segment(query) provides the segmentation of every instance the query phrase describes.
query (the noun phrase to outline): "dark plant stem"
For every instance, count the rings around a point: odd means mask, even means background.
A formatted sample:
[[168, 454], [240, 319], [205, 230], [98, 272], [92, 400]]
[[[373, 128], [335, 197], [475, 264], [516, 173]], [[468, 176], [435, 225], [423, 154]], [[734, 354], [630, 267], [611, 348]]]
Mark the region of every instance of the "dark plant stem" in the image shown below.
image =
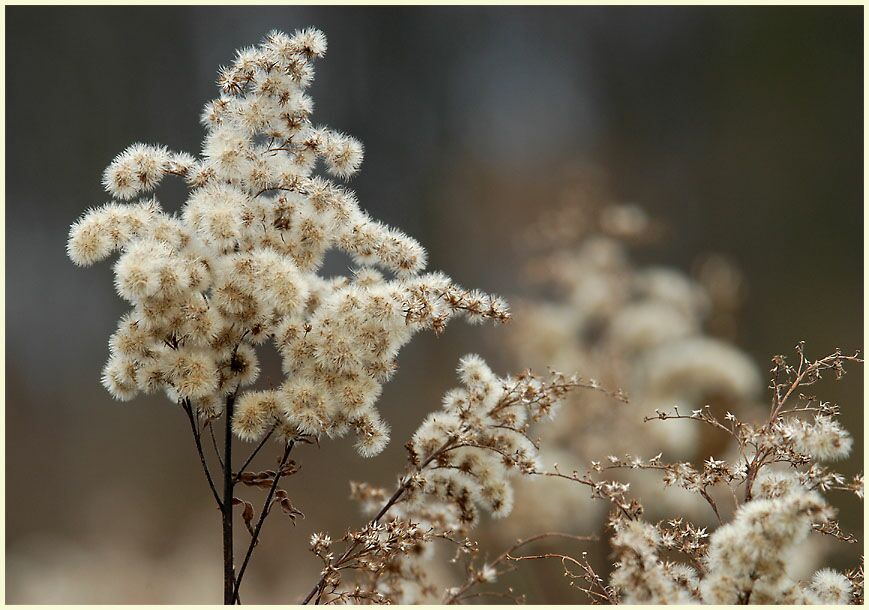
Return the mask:
[[235, 393], [227, 395], [225, 413], [225, 422], [224, 463], [223, 467], [224, 481], [224, 497], [222, 506], [223, 524], [224, 572], [224, 605], [232, 605], [234, 601], [235, 573], [234, 568], [233, 537], [233, 490], [234, 484], [232, 468], [232, 428], [233, 411], [235, 400]]
[[257, 545], [259, 536], [265, 521], [270, 511], [272, 500], [277, 489], [285, 465], [294, 446], [294, 441], [290, 441], [287, 445], [285, 449], [278, 468], [273, 479], [272, 483], [260, 513], [259, 519], [255, 527], [235, 584], [234, 599], [237, 602], [242, 580], [255, 547]]
[[188, 418], [194, 439], [196, 449], [199, 456], [202, 467], [211, 491], [219, 509], [223, 510], [222, 502], [218, 493], [207, 464], [201, 442], [201, 435], [196, 424], [195, 416], [189, 399], [182, 400], [182, 406]]

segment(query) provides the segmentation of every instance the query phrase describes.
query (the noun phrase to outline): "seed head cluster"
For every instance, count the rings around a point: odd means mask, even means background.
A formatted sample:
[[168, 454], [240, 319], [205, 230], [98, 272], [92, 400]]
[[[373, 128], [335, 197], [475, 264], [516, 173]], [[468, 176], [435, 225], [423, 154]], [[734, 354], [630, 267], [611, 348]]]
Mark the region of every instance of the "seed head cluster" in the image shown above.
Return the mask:
[[[353, 138], [311, 122], [313, 102], [306, 92], [313, 79], [313, 60], [326, 52], [326, 38], [311, 28], [291, 35], [272, 31], [259, 46], [242, 49], [219, 76], [220, 96], [206, 105], [201, 118], [206, 134], [199, 157], [148, 144], [134, 144], [118, 155], [104, 172], [103, 183], [114, 200], [88, 212], [70, 228], [67, 252], [74, 263], [85, 267], [119, 252], [114, 268], [116, 292], [132, 306], [109, 341], [110, 357], [103, 371], [103, 384], [117, 400], [130, 400], [141, 392], [165, 391], [172, 401], [190, 401], [199, 412], [213, 417], [222, 411], [227, 396], [239, 394], [232, 428], [240, 439], [255, 440], [274, 428], [282, 436], [357, 433], [357, 451], [366, 457], [378, 453], [387, 443], [389, 429], [374, 406], [383, 384], [395, 373], [397, 352], [420, 329], [440, 330], [457, 313], [472, 322], [506, 320], [510, 315], [502, 299], [459, 287], [442, 273], [424, 273], [427, 253], [417, 241], [367, 215], [351, 190], [315, 173], [319, 162], [333, 178], [346, 179], [358, 171], [363, 157], [363, 146]], [[243, 391], [257, 380], [259, 369], [256, 347], [271, 342], [283, 358], [284, 382], [271, 390]], [[151, 193], [170, 174], [183, 178], [192, 190], [178, 214], [167, 213]], [[319, 276], [326, 252], [335, 247], [351, 256], [355, 266], [350, 277]]]
[[[624, 387], [631, 401], [623, 407], [602, 393], [578, 393], [570, 397], [559, 419], [539, 428], [544, 463], [567, 469], [582, 468], [613, 453], [652, 456], [663, 450], [670, 459], [704, 460], [721, 445], [719, 438], [689, 421], [673, 420], [666, 426], [649, 426], [641, 416], [656, 408], [670, 409], [677, 404], [683, 413], [706, 407], [745, 415], [760, 411], [763, 379], [748, 355], [731, 342], [710, 332], [710, 326], [736, 297], [739, 273], [720, 261], [712, 288], [699, 278], [669, 266], [639, 264], [632, 255], [637, 239], [652, 240], [655, 223], [634, 205], [611, 205], [602, 193], [585, 206], [568, 205], [558, 211], [555, 219], [543, 215], [533, 229], [533, 245], [560, 230], [582, 230], [581, 235], [532, 255], [527, 264], [527, 283], [544, 288], [534, 298], [516, 299], [518, 315], [506, 334], [514, 362], [521, 366], [553, 366], [566, 371], [580, 371], [609, 387]], [[517, 487], [527, 500], [517, 504], [518, 519], [511, 519], [500, 532], [504, 543], [526, 534], [529, 524], [542, 531], [557, 525], [567, 531], [588, 531], [606, 519], [606, 505], [591, 500], [579, 490], [553, 478], [518, 480]], [[628, 471], [624, 476], [634, 495], [663, 517], [673, 511], [699, 520], [707, 516], [708, 506], [694, 495], [675, 488], [663, 489], [656, 479]], [[622, 230], [612, 226], [612, 218], [633, 219]], [[570, 184], [563, 197], [575, 192], [584, 193], [587, 186]], [[722, 266], [730, 282], [720, 281]]]
[[[863, 603], [863, 568], [843, 573], [816, 566], [810, 581], [790, 574], [790, 554], [822, 536], [853, 544], [857, 538], [842, 531], [824, 493], [842, 490], [863, 498], [863, 475], [848, 478], [823, 464], [849, 457], [855, 441], [839, 421], [840, 407], [805, 393], [831, 371], [838, 381], [862, 357], [839, 352], [812, 361], [799, 343], [796, 363], [778, 355], [772, 360], [769, 412], [760, 407], [761, 378], [749, 357], [713, 330], [738, 301], [738, 273], [719, 261], [707, 282], [672, 269], [636, 266], [624, 246], [654, 226], [635, 205], [594, 209], [601, 234], [533, 261], [528, 270], [558, 296], [525, 303], [523, 320], [507, 345], [523, 362], [594, 374], [595, 380], [559, 373], [497, 376], [481, 357], [471, 353], [458, 362], [459, 387], [446, 392], [439, 408], [427, 415], [406, 445], [409, 461], [394, 490], [353, 482], [350, 493], [371, 520], [339, 539], [315, 532], [309, 546], [324, 566], [305, 603], [460, 602], [495, 592], [480, 592], [524, 560], [558, 560], [571, 585], [598, 603]], [[440, 333], [455, 315], [473, 323], [506, 321], [511, 315], [501, 298], [459, 286], [441, 272], [426, 272], [427, 254], [417, 241], [369, 216], [343, 182], [360, 170], [364, 147], [351, 137], [312, 122], [313, 61], [326, 53], [326, 36], [312, 28], [289, 35], [273, 31], [258, 46], [242, 49], [218, 75], [220, 94], [200, 115], [206, 134], [198, 157], [139, 142], [117, 155], [102, 176], [111, 201], [88, 211], [70, 229], [67, 250], [73, 263], [86, 267], [115, 255], [114, 286], [130, 307], [111, 336], [101, 382], [118, 401], [160, 391], [184, 407], [208, 483], [224, 519], [224, 603], [237, 602], [242, 578], [272, 505], [295, 519], [301, 514], [279, 483], [299, 470], [290, 453], [300, 442], [355, 433], [357, 453], [368, 458], [384, 450], [390, 431], [376, 407], [383, 385], [396, 373], [398, 352], [421, 329]], [[570, 531], [603, 523], [605, 510], [614, 570], [600, 577], [587, 558], [524, 547], [555, 538], [591, 541]], [[224, 456], [212, 442], [224, 475], [224, 497], [218, 493], [201, 444], [203, 426], [194, 413], [209, 421], [225, 413]], [[465, 567], [465, 583], [450, 587], [432, 565], [440, 543], [450, 545]], [[191, 191], [176, 214], [165, 211], [154, 193], [168, 174], [183, 179]], [[495, 539], [517, 541], [499, 556], [481, 559], [475, 533], [486, 513], [492, 518]], [[280, 354], [283, 375], [277, 383], [259, 387], [259, 349], [268, 343]], [[271, 434], [284, 443], [277, 470], [245, 471]], [[232, 507], [239, 506], [251, 539], [243, 562], [235, 566]], [[353, 267], [347, 276], [327, 277], [322, 273], [325, 255], [334, 248], [351, 257]], [[230, 457], [234, 438], [259, 443], [236, 474]], [[258, 520], [252, 502], [233, 495], [236, 485], [268, 489]], [[557, 241], [572, 239], [570, 223], [541, 223], [540, 233]], [[621, 392], [603, 391], [624, 381], [636, 403], [655, 415], [640, 416]], [[548, 530], [521, 541], [504, 518], [511, 514], [524, 534]], [[593, 396], [567, 400], [576, 389], [595, 389]], [[544, 466], [556, 455], [570, 470]]]
[[806, 603], [811, 594], [797, 585], [787, 574], [786, 551], [804, 542], [811, 532], [812, 523], [830, 517], [830, 509], [821, 495], [795, 484], [790, 492], [774, 498], [759, 498], [741, 506], [731, 522], [717, 529], [711, 537], [708, 552], [705, 559], [706, 575], [700, 584], [703, 602], [709, 604], [732, 604], [749, 602], [762, 604], [783, 603]]
[[[352, 496], [379, 519], [359, 531], [348, 533], [349, 551], [339, 557], [322, 552], [321, 545], [312, 541], [312, 548], [324, 562], [323, 585], [317, 600], [340, 601], [376, 600], [380, 595], [395, 603], [441, 602], [443, 591], [434, 586], [428, 569], [434, 554], [434, 541], [447, 540], [462, 554], [473, 554], [477, 547], [468, 537], [479, 523], [481, 510], [500, 520], [510, 514], [514, 501], [513, 481], [536, 475], [540, 467], [537, 444], [530, 436], [531, 425], [554, 415], [567, 393], [579, 388], [598, 389], [594, 383], [554, 372], [547, 379], [526, 371], [518, 375], [498, 377], [480, 356], [471, 353], [460, 360], [457, 370], [461, 386], [445, 393], [440, 409], [425, 418], [407, 445], [409, 453], [408, 472], [400, 479], [397, 492], [391, 495], [387, 490], [356, 482], [352, 487]], [[479, 572], [482, 583], [496, 579], [493, 567], [483, 566]], [[363, 580], [342, 577], [342, 570], [362, 570]], [[396, 540], [404, 540], [404, 552], [396, 552]]]

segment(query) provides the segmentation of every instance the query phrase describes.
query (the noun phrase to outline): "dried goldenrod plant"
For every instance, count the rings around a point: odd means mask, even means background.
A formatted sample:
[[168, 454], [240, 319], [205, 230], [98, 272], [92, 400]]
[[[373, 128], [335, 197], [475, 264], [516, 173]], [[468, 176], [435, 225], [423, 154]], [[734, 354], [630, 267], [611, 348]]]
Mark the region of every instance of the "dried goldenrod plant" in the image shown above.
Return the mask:
[[[356, 483], [351, 491], [373, 518], [360, 529], [348, 531], [337, 549], [330, 536], [319, 532], [311, 538], [311, 548], [324, 564], [320, 579], [303, 601], [319, 603], [459, 603], [481, 597], [524, 601], [523, 593], [491, 586], [522, 562], [557, 559], [573, 586], [595, 603], [836, 603], [863, 603], [862, 566], [845, 573], [819, 568], [809, 582], [795, 580], [788, 573], [789, 553], [815, 534], [851, 544], [857, 541], [835, 522], [835, 510], [822, 494], [840, 490], [863, 497], [863, 475], [848, 479], [821, 464], [848, 456], [853, 441], [837, 419], [838, 407], [800, 392], [831, 371], [840, 379], [847, 363], [863, 363], [859, 356], [837, 352], [810, 362], [799, 344], [795, 367], [779, 355], [773, 359], [773, 401], [768, 415], [758, 422], [745, 421], [729, 413], [720, 421], [706, 407], [683, 415], [677, 408], [645, 418], [646, 422], [688, 420], [724, 435], [737, 449], [738, 457], [731, 461], [709, 458], [699, 463], [663, 461], [661, 452], [648, 460], [631, 454], [592, 462], [584, 472], [544, 468], [530, 425], [542, 422], [575, 388], [601, 389], [598, 383], [554, 373], [547, 381], [527, 372], [515, 377], [497, 378], [478, 356], [464, 357], [458, 369], [463, 386], [444, 395], [442, 410], [429, 416], [410, 441], [407, 471], [393, 491]], [[562, 540], [587, 541], [593, 538], [552, 531], [520, 540], [493, 559], [482, 558], [479, 543], [472, 538], [480, 507], [496, 518], [505, 516], [515, 501], [513, 480], [545, 478], [580, 486], [611, 507], [607, 527], [616, 562], [608, 578], [599, 575], [583, 553], [563, 551], [526, 552], [531, 543]], [[660, 489], [678, 487], [701, 498], [717, 523], [708, 529], [679, 514], [654, 523], [645, 520], [643, 503], [630, 496], [630, 486], [614, 475], [621, 471], [655, 472]], [[450, 586], [430, 578], [437, 542], [455, 547], [454, 561], [465, 565], [466, 580]], [[523, 497], [522, 502], [550, 501]]]
[[[568, 289], [568, 305], [531, 307], [515, 342], [534, 360], [572, 360], [564, 370], [594, 371], [594, 362], [612, 363], [589, 379], [556, 371], [497, 376], [480, 356], [467, 355], [458, 362], [459, 387], [448, 392], [407, 443], [408, 464], [392, 490], [354, 481], [350, 493], [367, 515], [364, 524], [335, 539], [325, 532], [311, 535], [310, 549], [323, 565], [318, 580], [295, 600], [305, 603], [460, 603], [487, 596], [522, 601], [525, 592], [495, 588], [504, 575], [526, 561], [557, 560], [573, 585], [592, 601], [610, 603], [862, 602], [862, 568], [845, 574], [823, 568], [807, 583], [788, 577], [783, 553], [812, 534], [853, 541], [838, 525], [822, 492], [845, 490], [862, 496], [862, 476], [849, 480], [821, 464], [848, 455], [854, 442], [837, 419], [838, 407], [804, 394], [803, 389], [861, 359], [838, 352], [810, 361], [800, 344], [796, 364], [774, 359], [771, 408], [756, 421], [759, 378], [748, 360], [734, 347], [705, 335], [701, 324], [710, 303], [701, 286], [668, 269], [635, 270], [611, 238], [543, 261], [536, 272]], [[421, 329], [439, 333], [455, 315], [474, 323], [508, 321], [510, 313], [502, 298], [460, 287], [441, 272], [426, 272], [426, 251], [414, 239], [369, 217], [348, 188], [337, 183], [359, 171], [364, 151], [354, 138], [311, 123], [313, 60], [326, 53], [325, 35], [311, 28], [291, 35], [272, 31], [259, 46], [242, 49], [218, 77], [221, 93], [201, 113], [206, 132], [200, 157], [139, 143], [118, 154], [102, 176], [112, 201], [86, 212], [70, 229], [67, 252], [76, 265], [91, 265], [118, 253], [114, 274], [117, 293], [132, 306], [111, 336], [102, 382], [115, 399], [127, 401], [142, 393], [164, 392], [185, 416], [207, 485], [221, 516], [223, 544], [223, 602], [241, 604], [241, 587], [269, 514], [278, 510], [295, 521], [306, 499], [282, 487], [298, 470], [294, 447], [352, 434], [360, 457], [376, 456], [389, 441], [389, 427], [376, 409], [381, 390], [396, 370], [398, 352]], [[583, 490], [610, 514], [605, 520], [617, 562], [609, 577], [599, 576], [584, 552], [531, 550], [538, 544], [585, 544], [599, 537], [565, 532], [542, 503], [577, 514], [587, 512], [553, 491], [532, 500], [523, 493], [533, 481]], [[638, 490], [666, 499], [676, 487], [699, 499], [716, 520], [711, 529], [686, 515], [649, 523]], [[476, 540], [482, 513], [501, 520], [513, 511], [527, 532], [504, 526], [508, 549], [490, 559]], [[258, 347], [272, 343], [282, 358], [284, 378], [274, 388], [252, 389], [259, 375]], [[152, 193], [167, 174], [184, 179], [191, 190], [179, 213], [166, 213]], [[603, 224], [621, 235], [635, 233], [645, 222], [641, 211], [628, 207], [610, 212]], [[645, 422], [616, 407], [628, 401], [619, 388], [624, 378], [656, 415]], [[323, 277], [324, 256], [337, 248], [354, 260], [351, 277]], [[614, 435], [642, 438], [631, 455], [601, 457]], [[725, 457], [696, 460], [708, 437], [690, 426], [702, 426], [720, 437]], [[275, 469], [248, 469], [271, 439], [279, 445]], [[624, 471], [663, 475], [640, 489], [615, 475]], [[234, 547], [233, 528], [239, 515], [250, 537], [241, 554]], [[263, 492], [260, 508], [235, 493], [239, 485]], [[681, 427], [676, 435], [642, 434], [660, 421]], [[544, 466], [552, 455], [564, 456], [570, 467]], [[706, 406], [711, 395], [728, 408], [722, 413]], [[460, 575], [433, 566], [462, 566]], [[453, 558], [437, 563], [445, 546]], [[250, 445], [238, 459], [240, 442]]]
[[[623, 387], [631, 398], [628, 404], [617, 403], [602, 394], [570, 396], [558, 421], [540, 428], [543, 460], [571, 471], [611, 454], [629, 451], [639, 455], [654, 455], [664, 450], [669, 459], [699, 460], [724, 449], [724, 441], [710, 431], [676, 420], [670, 426], [651, 428], [643, 423], [645, 413], [678, 405], [684, 412], [707, 406], [722, 416], [728, 411], [748, 418], [762, 413], [762, 376], [750, 357], [729, 340], [710, 331], [710, 322], [731, 316], [742, 286], [738, 271], [719, 257], [707, 259], [697, 278], [670, 266], [636, 264], [632, 249], [660, 238], [663, 228], [636, 205], [611, 205], [602, 188], [593, 188], [594, 181], [583, 175], [581, 184], [568, 183], [560, 199], [579, 200], [542, 217], [529, 231], [528, 248], [548, 244], [544, 252], [529, 252], [525, 275], [528, 286], [525, 298], [512, 298], [517, 315], [506, 333], [508, 350], [517, 365], [579, 371], [610, 387]], [[518, 489], [531, 500], [517, 505], [518, 518], [511, 522], [542, 529], [558, 528], [576, 533], [592, 531], [605, 519], [606, 507], [589, 500], [585, 495], [552, 479], [519, 481]], [[707, 515], [703, 500], [680, 490], [663, 490], [649, 478], [630, 473], [624, 479], [655, 515], [662, 516], [674, 511], [702, 521]], [[527, 534], [508, 525], [496, 533], [503, 543]], [[556, 241], [542, 239], [555, 226], [560, 227]]]
[[[736, 450], [733, 460], [709, 458], [698, 463], [665, 461], [662, 452], [648, 459], [629, 454], [592, 461], [587, 468], [566, 473], [557, 468], [548, 472], [539, 465], [524, 472], [529, 478], [542, 477], [591, 489], [591, 497], [606, 500], [611, 510], [605, 526], [615, 560], [613, 572], [604, 577], [590, 563], [585, 552], [550, 551], [525, 552], [523, 548], [532, 543], [567, 538], [586, 541], [590, 538], [551, 531], [516, 542], [493, 560], [479, 562], [479, 544], [465, 539], [458, 548], [468, 557], [466, 582], [446, 589], [441, 600], [452, 604], [476, 597], [525, 599], [510, 587], [505, 591], [486, 587], [524, 561], [557, 560], [570, 584], [594, 604], [862, 604], [864, 600], [863, 563], [843, 573], [826, 567], [817, 569], [809, 580], [799, 580], [788, 574], [793, 551], [804, 548], [809, 536], [827, 537], [841, 543], [858, 543], [854, 535], [843, 531], [835, 518], [836, 510], [824, 495], [830, 492], [850, 492], [862, 500], [864, 492], [863, 474], [848, 478], [823, 464], [849, 456], [853, 439], [837, 419], [840, 407], [803, 392], [829, 372], [841, 380], [847, 364], [862, 364], [862, 358], [837, 351], [817, 360], [808, 359], [800, 343], [795, 365], [778, 355], [773, 360], [771, 388], [773, 396], [768, 415], [756, 421], [747, 421], [728, 413], [720, 420], [707, 407], [682, 414], [677, 406], [645, 418], [646, 423], [686, 420], [725, 436]], [[630, 494], [630, 485], [617, 477], [620, 471], [654, 473], [658, 488], [665, 491], [680, 488], [704, 501], [716, 525], [702, 526], [678, 513], [653, 523], [644, 519], [644, 505]], [[388, 571], [391, 577], [405, 577], [405, 585], [423, 581], [419, 572]], [[553, 499], [521, 496], [516, 503], [542, 503]]]
[[[346, 549], [336, 557], [329, 537], [321, 533], [311, 538], [312, 549], [324, 562], [322, 577], [304, 600], [321, 603], [365, 601], [411, 603], [423, 601], [451, 603], [468, 597], [462, 587], [439, 591], [426, 574], [434, 552], [433, 541], [442, 540], [452, 543], [459, 554], [475, 556], [477, 545], [469, 536], [479, 520], [479, 508], [497, 519], [508, 516], [515, 502], [511, 479], [545, 474], [539, 461], [539, 446], [532, 435], [532, 425], [551, 417], [569, 392], [582, 388], [603, 391], [596, 382], [554, 372], [546, 379], [527, 371], [515, 376], [497, 377], [479, 356], [467, 355], [459, 362], [458, 373], [462, 386], [444, 394], [442, 408], [426, 417], [407, 446], [409, 454], [407, 471], [393, 492], [363, 484], [353, 484], [352, 494], [375, 517], [361, 529], [345, 535]], [[497, 575], [492, 565], [476, 570], [469, 566], [474, 580], [493, 581]]]
[[[67, 253], [76, 265], [90, 265], [119, 252], [114, 268], [117, 293], [132, 305], [109, 340], [110, 353], [102, 382], [116, 400], [130, 400], [138, 394], [162, 391], [185, 412], [210, 490], [223, 515], [225, 604], [237, 600], [243, 576], [270, 508], [276, 503], [292, 517], [297, 511], [278, 484], [296, 468], [288, 458], [295, 443], [323, 436], [338, 437], [353, 433], [360, 456], [379, 454], [389, 440], [389, 428], [374, 407], [383, 385], [395, 372], [397, 352], [420, 329], [439, 331], [457, 314], [472, 322], [508, 320], [509, 312], [501, 298], [461, 288], [441, 273], [423, 273], [427, 253], [414, 239], [369, 217], [348, 189], [314, 173], [320, 159], [329, 175], [342, 179], [355, 174], [363, 159], [362, 145], [351, 137], [311, 123], [312, 101], [305, 92], [313, 79], [313, 60], [326, 52], [326, 38], [313, 28], [288, 35], [273, 31], [260, 45], [239, 51], [232, 65], [219, 71], [220, 97], [206, 105], [201, 118], [207, 131], [200, 158], [151, 145], [135, 144], [113, 159], [102, 179], [113, 200], [88, 212], [70, 228]], [[282, 356], [285, 380], [271, 390], [247, 391], [259, 373], [256, 347], [271, 341]], [[192, 189], [179, 214], [166, 214], [151, 193], [166, 175], [181, 176]], [[348, 253], [358, 265], [351, 277], [326, 278], [318, 274], [327, 251], [333, 247]], [[278, 469], [254, 474], [244, 470], [270, 437], [282, 443]], [[233, 506], [239, 506], [252, 538], [240, 566], [236, 566], [232, 544]], [[204, 431], [213, 436], [222, 416], [220, 475], [214, 476], [205, 455]], [[258, 518], [252, 505], [233, 496], [237, 484], [261, 487], [268, 491]], [[233, 436], [258, 444], [239, 468], [235, 466]]]
[[[829, 373], [841, 380], [847, 364], [863, 363], [858, 354], [850, 355], [837, 351], [817, 360], [806, 357], [802, 342], [796, 348], [796, 362], [790, 364], [784, 356], [773, 357], [770, 386], [772, 397], [768, 415], [758, 421], [746, 421], [729, 412], [720, 419], [704, 408], [681, 414], [677, 408], [658, 412], [648, 421], [689, 420], [727, 437], [739, 454], [731, 460], [708, 458], [701, 465], [684, 462], [665, 463], [658, 457], [646, 460], [628, 455], [594, 467], [598, 471], [626, 468], [660, 471], [665, 486], [678, 486], [705, 499], [720, 525], [710, 534], [679, 518], [657, 524], [616, 516], [610, 521], [618, 561], [610, 585], [623, 601], [633, 603], [701, 602], [711, 604], [762, 603], [863, 603], [862, 566], [844, 574], [825, 568], [818, 570], [809, 583], [796, 582], [788, 574], [787, 552], [803, 543], [812, 533], [829, 536], [846, 543], [856, 543], [855, 537], [842, 531], [835, 519], [835, 511], [822, 494], [843, 490], [863, 498], [863, 475], [847, 478], [823, 465], [849, 456], [854, 441], [838, 420], [839, 407], [804, 392]], [[682, 555], [686, 563], [663, 561], [661, 555], [669, 550]], [[726, 520], [724, 506], [712, 498], [714, 489], [723, 491], [719, 498], [729, 502], [730, 519]]]
[[[638, 207], [591, 204], [557, 211], [557, 222], [546, 218], [534, 229], [538, 233], [553, 225], [568, 226], [563, 217], [582, 215], [581, 233], [564, 235], [554, 251], [532, 259], [530, 276], [555, 288], [547, 296], [519, 303], [510, 343], [518, 359], [547, 362], [592, 373], [608, 382], [625, 379], [632, 401], [622, 408], [600, 395], [568, 401], [559, 420], [539, 428], [545, 458], [567, 464], [572, 474], [551, 473], [544, 480], [524, 479], [517, 483], [517, 520], [524, 527], [596, 531], [607, 506], [589, 511], [574, 489], [560, 484], [559, 477], [587, 484], [604, 473], [620, 472], [618, 479], [598, 482], [614, 495], [616, 510], [609, 515], [610, 543], [619, 561], [609, 580], [595, 573], [588, 561], [549, 551], [523, 559], [560, 558], [570, 582], [598, 603], [843, 603], [862, 601], [862, 565], [843, 575], [819, 566], [824, 537], [847, 543], [858, 542], [832, 519], [833, 509], [818, 492], [850, 490], [863, 499], [863, 474], [849, 479], [822, 465], [849, 456], [854, 441], [836, 418], [840, 408], [807, 394], [804, 387], [816, 384], [827, 371], [840, 380], [848, 363], [862, 363], [860, 356], [835, 352], [814, 362], [806, 357], [803, 343], [798, 346], [795, 366], [779, 355], [773, 359], [770, 408], [760, 404], [760, 378], [749, 358], [726, 340], [712, 336], [703, 324], [722, 309], [730, 316], [739, 298], [738, 272], [720, 258], [707, 258], [696, 281], [674, 269], [638, 267], [629, 260], [627, 246], [660, 230]], [[790, 575], [796, 549], [809, 557], [801, 563], [817, 565], [812, 583], [801, 583]], [[495, 538], [507, 543], [521, 533], [514, 527], [497, 528]], [[655, 524], [641, 521], [650, 512]], [[648, 428], [659, 419], [668, 424]]]

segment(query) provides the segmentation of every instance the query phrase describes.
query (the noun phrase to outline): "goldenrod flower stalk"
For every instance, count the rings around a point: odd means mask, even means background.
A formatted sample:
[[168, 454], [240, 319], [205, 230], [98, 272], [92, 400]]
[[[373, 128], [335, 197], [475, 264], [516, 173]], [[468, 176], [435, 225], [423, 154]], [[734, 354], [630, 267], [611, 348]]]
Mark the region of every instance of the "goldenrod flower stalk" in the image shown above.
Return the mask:
[[[425, 273], [426, 251], [412, 238], [369, 217], [349, 190], [315, 173], [321, 159], [327, 173], [344, 180], [358, 171], [363, 157], [362, 145], [351, 137], [312, 123], [312, 102], [306, 92], [313, 79], [313, 60], [326, 52], [326, 36], [314, 29], [289, 35], [272, 31], [261, 45], [240, 50], [232, 64], [220, 70], [221, 97], [208, 103], [201, 117], [206, 131], [201, 157], [169, 151], [166, 147], [136, 143], [118, 155], [104, 172], [103, 183], [115, 200], [86, 213], [69, 231], [68, 254], [77, 265], [90, 265], [119, 252], [114, 269], [117, 293], [133, 306], [110, 340], [110, 357], [103, 374], [103, 383], [116, 400], [130, 400], [139, 393], [164, 389], [173, 401], [190, 400], [199, 410], [214, 415], [214, 406], [258, 379], [256, 345], [271, 341], [283, 357], [286, 380], [272, 391], [240, 395], [232, 429], [243, 440], [256, 440], [276, 425], [287, 439], [294, 434], [342, 436], [353, 431], [360, 455], [371, 456], [384, 449], [389, 432], [374, 406], [383, 384], [394, 374], [398, 351], [420, 329], [440, 330], [457, 313], [474, 322], [487, 318], [501, 321], [510, 316], [502, 299], [463, 290], [441, 273]], [[192, 190], [178, 214], [167, 214], [154, 197], [122, 203], [151, 193], [169, 173], [184, 178]], [[334, 247], [348, 253], [358, 265], [351, 278], [325, 278], [318, 275], [326, 252]]]
[[[372, 218], [359, 204], [353, 192], [317, 171], [344, 181], [360, 170], [364, 147], [354, 138], [312, 122], [313, 103], [307, 92], [314, 75], [313, 62], [327, 51], [324, 33], [310, 28], [290, 35], [274, 31], [260, 45], [239, 50], [234, 61], [219, 72], [220, 97], [206, 104], [200, 119], [206, 130], [200, 156], [168, 150], [165, 146], [137, 143], [118, 154], [103, 173], [103, 184], [113, 200], [86, 212], [70, 229], [67, 250], [73, 263], [86, 267], [118, 253], [114, 269], [116, 291], [132, 306], [109, 341], [109, 356], [101, 381], [115, 399], [125, 401], [160, 390], [186, 410], [207, 479], [224, 516], [225, 603], [233, 603], [261, 526], [273, 499], [294, 516], [286, 494], [277, 487], [293, 444], [298, 438], [355, 434], [358, 453], [366, 458], [382, 451], [389, 439], [389, 428], [375, 407], [383, 385], [395, 373], [399, 350], [421, 329], [440, 331], [456, 314], [474, 323], [487, 319], [504, 322], [510, 314], [501, 298], [462, 289], [442, 273], [424, 273], [428, 255], [413, 238]], [[280, 472], [275, 474], [258, 525], [253, 528], [253, 507], [231, 495], [239, 476], [252, 485], [259, 481], [249, 473], [233, 473], [231, 432], [246, 442], [273, 435], [286, 444]], [[196, 413], [211, 421], [226, 410], [222, 499], [205, 460]], [[285, 377], [276, 388], [247, 392], [259, 375], [256, 347], [270, 341], [282, 356]], [[168, 174], [182, 178], [191, 190], [179, 213], [168, 214], [151, 194]], [[254, 539], [236, 577], [232, 553], [232, 506], [240, 503]], [[326, 278], [319, 274], [327, 251], [337, 248], [351, 256], [355, 266], [351, 277]]]

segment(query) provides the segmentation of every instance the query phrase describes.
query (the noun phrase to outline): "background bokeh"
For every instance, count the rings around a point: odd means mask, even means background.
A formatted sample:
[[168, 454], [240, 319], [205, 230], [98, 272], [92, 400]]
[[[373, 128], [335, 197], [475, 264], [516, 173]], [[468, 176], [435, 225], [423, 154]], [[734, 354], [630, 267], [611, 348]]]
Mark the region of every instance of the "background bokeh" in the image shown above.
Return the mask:
[[[863, 51], [862, 7], [814, 8], [467, 7], [6, 7], [6, 582], [8, 602], [219, 602], [221, 577], [219, 519], [201, 477], [182, 413], [159, 396], [115, 404], [98, 383], [109, 336], [125, 306], [113, 291], [109, 264], [77, 270], [64, 255], [68, 226], [87, 207], [105, 202], [99, 174], [117, 152], [138, 140], [196, 153], [200, 144], [199, 108], [215, 95], [215, 69], [268, 31], [317, 25], [330, 39], [313, 87], [317, 120], [360, 138], [368, 151], [362, 171], [351, 184], [374, 217], [406, 230], [429, 248], [431, 265], [463, 283], [511, 296], [525, 290], [515, 270], [524, 253], [514, 236], [539, 214], [558, 205], [559, 183], [582, 171], [604, 181], [614, 201], [637, 202], [669, 227], [666, 240], [640, 253], [640, 259], [689, 269], [697, 256], [712, 250], [726, 255], [743, 269], [750, 289], [736, 340], [765, 371], [768, 358], [805, 338], [811, 353], [862, 347], [863, 327]], [[291, 602], [312, 583], [320, 564], [303, 549], [312, 530], [339, 533], [362, 519], [347, 497], [349, 478], [390, 485], [403, 464], [403, 442], [452, 382], [454, 362], [469, 349], [480, 352], [502, 371], [522, 364], [500, 350], [495, 327], [463, 328], [457, 323], [442, 336], [419, 335], [402, 353], [400, 371], [384, 391], [381, 410], [393, 428], [393, 443], [371, 461], [357, 458], [349, 442], [332, 442], [298, 452], [303, 471], [287, 483], [291, 498], [308, 516], [296, 526], [273, 516], [254, 562], [244, 602]], [[862, 468], [862, 371], [831, 394], [842, 403], [846, 425], [857, 434], [859, 450], [841, 469], [851, 474]], [[531, 582], [530, 602], [581, 601]], [[179, 208], [185, 189], [172, 181], [158, 192], [168, 210]], [[862, 534], [861, 505], [846, 505], [842, 523]], [[332, 273], [346, 271], [346, 262], [336, 257], [328, 263]], [[860, 549], [837, 560], [840, 568], [854, 562]]]

